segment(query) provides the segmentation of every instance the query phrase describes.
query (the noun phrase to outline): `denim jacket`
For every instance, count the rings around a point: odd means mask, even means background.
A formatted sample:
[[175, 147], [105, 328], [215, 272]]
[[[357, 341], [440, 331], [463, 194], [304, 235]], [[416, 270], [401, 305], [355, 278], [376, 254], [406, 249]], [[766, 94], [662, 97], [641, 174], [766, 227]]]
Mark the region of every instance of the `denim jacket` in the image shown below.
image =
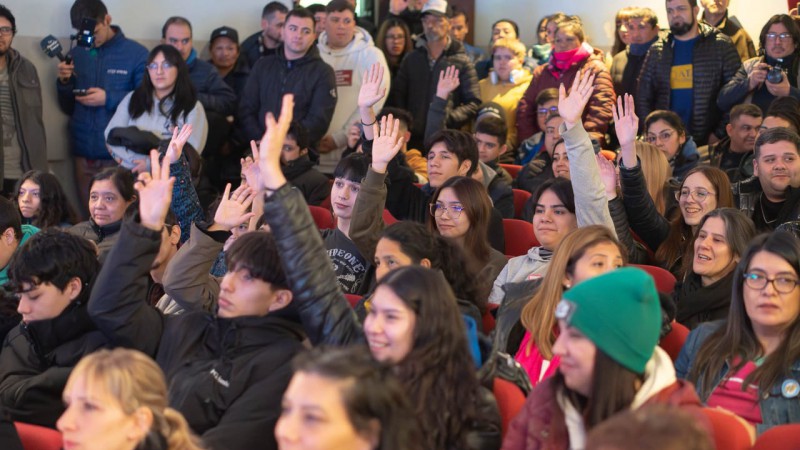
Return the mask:
[[[760, 401], [759, 405], [763, 422], [755, 427], [759, 435], [771, 427], [791, 423], [800, 423], [800, 397], [787, 398], [782, 395], [782, 384], [788, 378], [784, 378], [775, 383], [768, 392], [759, 392]], [[725, 324], [724, 320], [704, 323], [690, 333], [675, 363], [676, 371], [678, 378], [686, 378], [696, 355], [702, 344], [712, 333]], [[791, 379], [800, 382], [800, 360], [793, 362], [791, 369]], [[729, 368], [727, 362], [714, 381], [714, 390], [723, 381]], [[703, 387], [699, 379], [696, 384], [697, 393], [705, 403], [709, 399], [702, 397]]]

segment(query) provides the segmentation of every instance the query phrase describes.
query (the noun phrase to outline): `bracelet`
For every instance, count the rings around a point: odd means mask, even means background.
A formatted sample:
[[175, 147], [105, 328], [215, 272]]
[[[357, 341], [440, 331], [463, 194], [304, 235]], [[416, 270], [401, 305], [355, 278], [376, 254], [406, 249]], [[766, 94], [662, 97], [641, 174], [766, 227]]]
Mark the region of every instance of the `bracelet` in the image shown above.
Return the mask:
[[377, 123], [377, 117], [375, 117], [374, 121], [371, 123], [367, 124], [362, 121], [364, 120], [360, 120], [362, 126], [371, 126]]

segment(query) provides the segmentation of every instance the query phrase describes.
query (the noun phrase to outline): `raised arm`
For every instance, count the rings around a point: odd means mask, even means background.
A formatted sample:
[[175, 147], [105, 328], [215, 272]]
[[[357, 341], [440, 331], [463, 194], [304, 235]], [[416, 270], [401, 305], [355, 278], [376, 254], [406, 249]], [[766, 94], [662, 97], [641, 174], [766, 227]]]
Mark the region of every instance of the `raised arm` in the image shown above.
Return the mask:
[[376, 115], [373, 106], [385, 98], [387, 90], [382, 82], [384, 77], [384, 71], [380, 64], [376, 62], [365, 72], [362, 78], [362, 84], [359, 92], [358, 101], [358, 107], [360, 119], [363, 126], [363, 131], [365, 139], [370, 140], [374, 138], [373, 130], [371, 124], [376, 124]]
[[439, 80], [437, 84], [436, 94], [429, 105], [424, 136], [424, 142], [428, 142], [429, 138], [438, 131], [446, 128], [448, 117], [448, 109], [450, 94], [460, 86], [459, 69], [452, 65], [439, 72]]
[[300, 192], [289, 185], [280, 168], [280, 152], [292, 118], [293, 96], [288, 94], [284, 96], [279, 121], [268, 113], [266, 119], [267, 131], [261, 140], [259, 148], [259, 164], [262, 186], [266, 193], [264, 217], [269, 225], [281, 256], [281, 261], [295, 306], [307, 335], [312, 344], [346, 345], [355, 341], [363, 341], [363, 333], [357, 318], [342, 294], [319, 233]]
[[188, 159], [183, 154], [183, 147], [194, 131], [192, 124], [186, 124], [179, 129], [175, 127], [173, 131], [173, 135], [166, 151], [164, 159], [169, 165], [170, 175], [175, 178], [172, 194], [172, 201], [171, 208], [176, 216], [181, 232], [180, 242], [184, 243], [189, 239], [192, 224], [204, 221], [205, 216], [196, 191], [192, 182]]

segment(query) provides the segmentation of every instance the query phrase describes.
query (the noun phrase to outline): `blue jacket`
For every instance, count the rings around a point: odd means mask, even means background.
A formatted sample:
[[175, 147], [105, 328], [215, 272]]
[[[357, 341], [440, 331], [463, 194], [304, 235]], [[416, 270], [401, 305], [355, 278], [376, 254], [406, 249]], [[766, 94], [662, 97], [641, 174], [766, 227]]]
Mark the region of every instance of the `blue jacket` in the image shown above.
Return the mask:
[[678, 155], [669, 161], [673, 168], [673, 177], [678, 180], [682, 180], [691, 169], [698, 165], [700, 159], [700, 155], [696, 144], [694, 140], [691, 136], [687, 136], [686, 141], [680, 150], [680, 155]]
[[[140, 83], [144, 74], [148, 51], [143, 45], [126, 38], [119, 27], [112, 26], [116, 34], [99, 48], [88, 49], [81, 47], [74, 47], [69, 53], [74, 59], [75, 73], [67, 84], [56, 81], [59, 104], [63, 112], [71, 116], [69, 126], [72, 151], [74, 155], [93, 160], [108, 160], [112, 158], [105, 145], [104, 131], [119, 104], [127, 93], [135, 89]], [[87, 89], [92, 87], [100, 87], [106, 91], [106, 103], [104, 107], [94, 107], [84, 106], [75, 100], [73, 89]]]
[[[772, 427], [785, 424], [800, 422], [800, 397], [787, 398], [782, 395], [782, 383], [789, 378], [784, 378], [775, 383], [768, 392], [759, 392], [760, 400], [759, 404], [762, 417], [762, 424], [756, 425], [757, 433], [760, 434]], [[711, 334], [725, 324], [724, 320], [704, 323], [690, 333], [675, 363], [675, 367], [678, 378], [685, 379], [689, 372], [700, 347]], [[790, 378], [800, 382], [800, 361], [795, 361], [790, 369], [791, 374]], [[722, 370], [714, 380], [714, 390], [726, 375], [729, 367], [725, 364]], [[699, 379], [696, 385], [697, 392], [703, 402], [709, 400], [702, 397], [703, 387]]]
[[237, 106], [237, 97], [233, 90], [223, 79], [215, 67], [211, 64], [198, 58], [195, 50], [193, 49], [187, 61], [190, 79], [196, 90], [198, 99], [207, 112], [214, 112], [227, 116], [235, 114]]

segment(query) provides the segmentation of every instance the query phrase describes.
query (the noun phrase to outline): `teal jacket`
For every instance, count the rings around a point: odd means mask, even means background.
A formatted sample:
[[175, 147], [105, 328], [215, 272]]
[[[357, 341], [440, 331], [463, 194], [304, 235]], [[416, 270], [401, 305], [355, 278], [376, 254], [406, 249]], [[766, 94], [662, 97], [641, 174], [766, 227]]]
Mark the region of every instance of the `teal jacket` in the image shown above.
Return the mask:
[[[21, 227], [23, 235], [17, 248], [21, 247], [31, 236], [40, 231], [37, 227], [27, 224], [23, 224]], [[8, 281], [8, 268], [10, 264], [8, 264], [0, 270], [0, 286], [4, 286]]]

